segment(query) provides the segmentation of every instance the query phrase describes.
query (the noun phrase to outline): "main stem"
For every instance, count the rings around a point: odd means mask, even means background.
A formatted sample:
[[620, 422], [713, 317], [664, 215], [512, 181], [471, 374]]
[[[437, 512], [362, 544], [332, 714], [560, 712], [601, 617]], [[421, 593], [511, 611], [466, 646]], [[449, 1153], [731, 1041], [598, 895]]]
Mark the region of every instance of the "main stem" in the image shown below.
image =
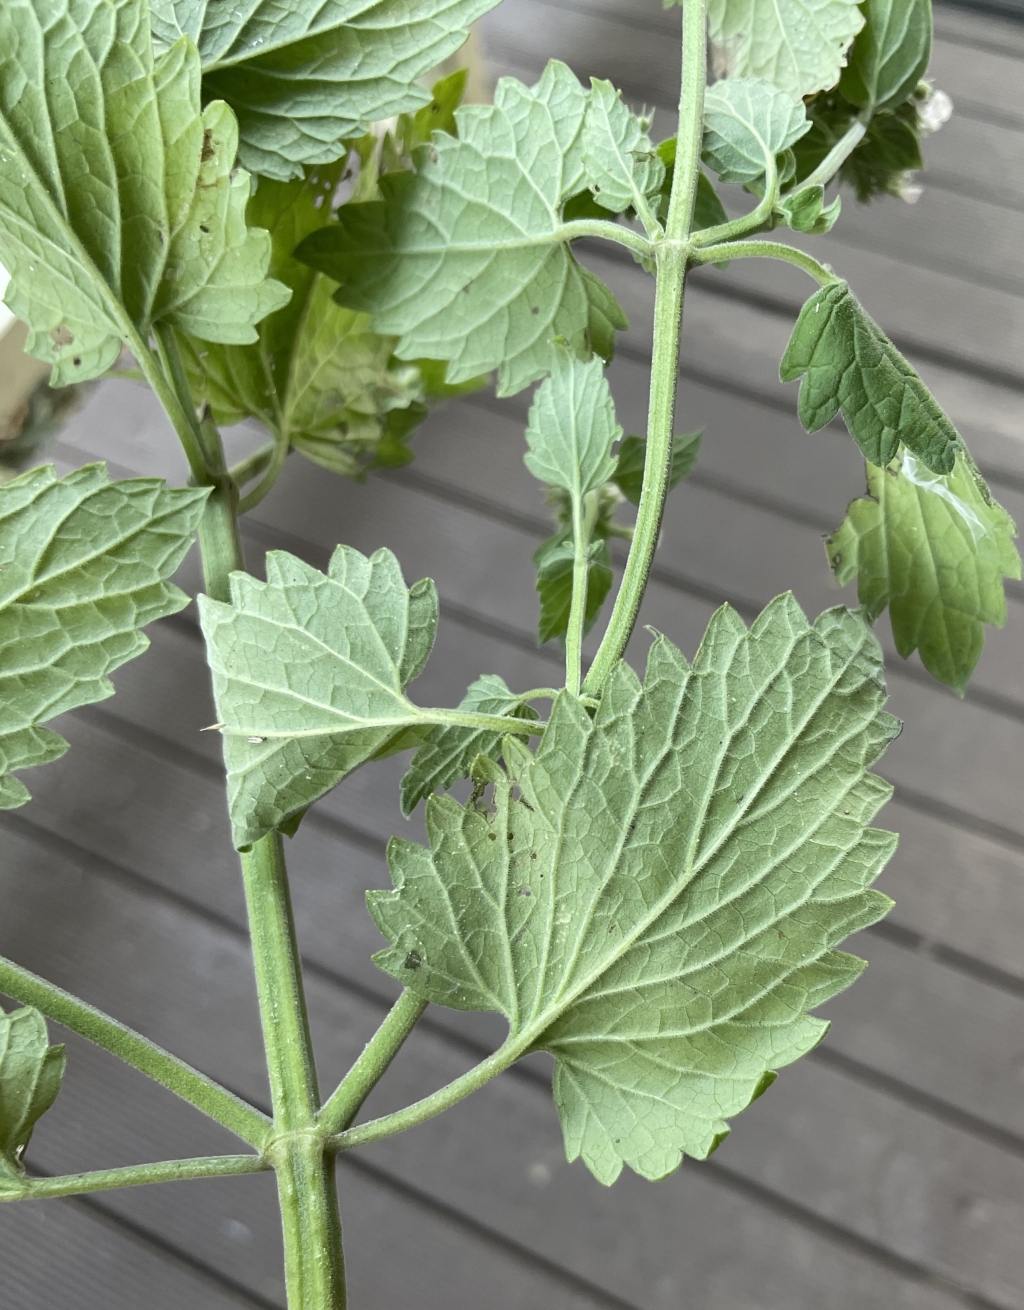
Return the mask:
[[617, 661], [622, 658], [636, 622], [660, 532], [670, 474], [678, 355], [690, 231], [695, 198], [703, 128], [703, 109], [707, 70], [706, 37], [706, 0], [685, 0], [683, 14], [683, 73], [680, 99], [676, 162], [664, 241], [654, 243], [657, 275], [646, 457], [643, 483], [632, 543], [619, 592], [602, 643], [582, 687], [585, 694], [599, 694]]
[[[340, 1220], [333, 1158], [324, 1151], [324, 1136], [318, 1125], [319, 1095], [281, 834], [274, 832], [241, 855], [241, 861], [265, 1050], [272, 1096], [273, 1127], [266, 1155], [276, 1171], [283, 1230], [288, 1310], [344, 1310], [346, 1299]], [[238, 524], [238, 490], [227, 470], [220, 435], [208, 415], [194, 426], [205, 466], [204, 482], [213, 487], [199, 533], [207, 593], [214, 599], [228, 599], [230, 573], [244, 567]], [[162, 360], [180, 407], [195, 415], [174, 336], [167, 335], [160, 340]]]

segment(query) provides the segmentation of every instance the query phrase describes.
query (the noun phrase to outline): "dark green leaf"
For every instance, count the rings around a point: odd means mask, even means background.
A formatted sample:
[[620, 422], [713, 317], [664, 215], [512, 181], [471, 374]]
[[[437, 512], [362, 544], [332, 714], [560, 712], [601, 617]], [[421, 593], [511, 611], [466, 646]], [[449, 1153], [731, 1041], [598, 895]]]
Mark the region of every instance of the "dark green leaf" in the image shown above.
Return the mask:
[[[419, 802], [437, 790], [447, 790], [454, 782], [469, 777], [474, 758], [484, 755], [496, 761], [501, 757], [502, 737], [500, 733], [457, 726], [438, 726], [433, 728], [413, 759], [401, 783], [402, 812], [408, 817]], [[470, 685], [458, 709], [497, 715], [509, 715], [537, 720], [538, 715], [508, 688], [504, 680], [495, 675], [485, 675]]]
[[110, 697], [114, 691], [108, 674], [145, 651], [150, 643], [139, 629], [154, 620], [181, 610], [190, 598], [167, 581], [183, 559], [193, 539], [208, 493], [207, 489], [167, 489], [161, 479], [146, 478], [109, 482], [104, 465], [89, 465], [59, 480], [52, 466], [39, 466], [0, 488], [0, 808], [15, 808], [30, 799], [28, 791], [10, 772], [55, 760], [65, 752], [68, 743], [41, 724], [68, 710]]
[[872, 621], [888, 606], [895, 644], [905, 659], [917, 648], [924, 665], [937, 679], [963, 692], [984, 646], [984, 625], [1002, 626], [1007, 616], [1002, 577], [1021, 578], [1021, 561], [1012, 541], [1017, 531], [1007, 512], [993, 500], [965, 451], [958, 455], [953, 471], [944, 477], [930, 473], [906, 450], [884, 469], [867, 465], [869, 498], [855, 499], [841, 528], [825, 543], [838, 581], [844, 586], [857, 576], [858, 597]]
[[721, 1141], [733, 1117], [765, 1089], [777, 1070], [816, 1046], [828, 1026], [807, 1014], [854, 980], [864, 963], [834, 949], [847, 935], [880, 919], [892, 902], [869, 887], [896, 845], [894, 836], [865, 826], [892, 792], [868, 771], [899, 727], [882, 709], [881, 651], [864, 620], [840, 608], [822, 615], [811, 628], [791, 596], [771, 603], [749, 631], [727, 606], [714, 617], [692, 667], [664, 637], [651, 648], [644, 687], [625, 663], [616, 666], [594, 717], [566, 692], [558, 698], [536, 754], [510, 740], [503, 746], [508, 776], [493, 767], [494, 808], [434, 796], [426, 804], [430, 849], [395, 839], [388, 849], [395, 891], [369, 893], [370, 910], [390, 945], [374, 957], [378, 965], [422, 997], [453, 1008], [498, 1011], [509, 1020], [508, 1058], [543, 1048], [555, 1055], [554, 1091], [570, 1160], [580, 1155], [601, 1182], [614, 1182], [624, 1163], [647, 1178], [663, 1178], [688, 1154], [702, 1159]]
[[[537, 576], [536, 588], [540, 599], [538, 641], [541, 645], [554, 638], [563, 639], [567, 632], [571, 606], [574, 559], [572, 530], [557, 533], [542, 543], [534, 554]], [[584, 633], [590, 631], [611, 588], [613, 580], [610, 555], [606, 540], [598, 538], [591, 542], [589, 550], [587, 599], [585, 610]]]
[[869, 461], [881, 468], [893, 459], [901, 442], [934, 473], [950, 473], [962, 444], [953, 425], [912, 368], [856, 300], [846, 283], [838, 280], [821, 288], [803, 306], [781, 365], [780, 376], [785, 383], [803, 376], [799, 396], [799, 414], [806, 431], [815, 432], [830, 422], [841, 409], [848, 428]]
[[[616, 467], [611, 478], [625, 497], [635, 505], [639, 505], [646, 455], [646, 439], [638, 436], [628, 436], [620, 443]], [[673, 488], [691, 471], [698, 455], [703, 434], [703, 429], [692, 433], [673, 437], [672, 461], [669, 479], [669, 491]]]
[[[859, 201], [864, 203], [877, 196], [902, 194], [908, 173], [921, 168], [920, 127], [916, 100], [911, 99], [892, 109], [880, 110], [873, 115], [863, 139], [839, 170], [839, 179], [854, 191]], [[796, 185], [816, 168], [845, 134], [857, 117], [857, 110], [836, 92], [826, 92], [812, 100], [807, 108], [813, 127], [794, 147], [797, 162]]]
[[53, 1104], [61, 1088], [66, 1063], [65, 1046], [50, 1046], [45, 1019], [36, 1009], [24, 1008], [9, 1014], [0, 1009], [0, 1189], [6, 1174], [17, 1176], [22, 1174], [21, 1156], [30, 1139], [36, 1122]]
[[855, 40], [839, 83], [839, 91], [846, 100], [859, 108], [894, 107], [907, 99], [926, 72], [931, 53], [932, 31], [932, 0], [861, 0], [860, 7], [867, 21]]
[[837, 196], [829, 206], [824, 206], [824, 189], [819, 183], [801, 188], [781, 197], [775, 206], [774, 217], [794, 230], [819, 236], [831, 230], [839, 216], [841, 209], [841, 199]]

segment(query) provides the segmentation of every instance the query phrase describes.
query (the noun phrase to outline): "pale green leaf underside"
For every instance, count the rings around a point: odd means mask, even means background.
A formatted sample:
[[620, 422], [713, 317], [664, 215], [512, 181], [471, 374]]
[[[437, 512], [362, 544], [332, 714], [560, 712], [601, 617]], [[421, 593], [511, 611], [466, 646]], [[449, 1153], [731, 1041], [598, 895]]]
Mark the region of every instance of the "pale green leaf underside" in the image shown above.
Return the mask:
[[244, 848], [301, 811], [382, 748], [397, 732], [422, 720], [403, 692], [421, 670], [432, 647], [437, 617], [437, 595], [428, 579], [407, 589], [397, 560], [390, 551], [380, 550], [368, 558], [348, 546], [338, 546], [325, 575], [283, 550], [266, 555], [266, 583], [239, 572], [231, 575], [231, 604], [200, 597], [200, 613], [212, 673], [219, 720], [223, 725], [230, 811], [236, 845]]
[[624, 663], [613, 672], [594, 720], [565, 692], [558, 698], [537, 754], [508, 740], [503, 748], [510, 776], [497, 775], [493, 811], [434, 796], [426, 807], [431, 849], [395, 839], [389, 852], [395, 891], [369, 893], [370, 909], [390, 945], [374, 959], [423, 998], [458, 1008], [500, 1011], [508, 1018], [513, 1053], [544, 1047], [556, 1056], [555, 1090], [570, 1158], [581, 1155], [598, 1178], [610, 1184], [625, 1163], [648, 1178], [663, 1177], [687, 1154], [706, 1157], [727, 1130], [726, 1122], [763, 1090], [773, 1071], [814, 1047], [826, 1026], [806, 1013], [853, 980], [863, 964], [833, 949], [846, 935], [882, 917], [890, 902], [868, 889], [894, 847], [894, 836], [865, 827], [892, 789], [867, 771], [899, 727], [882, 709], [881, 651], [864, 620], [843, 609], [828, 611], [811, 628], [791, 596], [772, 602], [749, 631], [728, 606], [714, 616], [692, 667], [664, 637], [651, 650], [644, 687]]
[[665, 172], [664, 162], [654, 153], [646, 128], [622, 101], [621, 95], [610, 82], [592, 79], [592, 89], [588, 99], [583, 132], [583, 153], [587, 184], [599, 204], [617, 215], [660, 190]]
[[845, 282], [837, 281], [824, 286], [804, 304], [779, 370], [784, 383], [802, 377], [798, 405], [799, 418], [808, 432], [815, 432], [831, 421], [840, 410], [852, 435], [869, 461], [880, 468], [892, 461], [902, 443], [934, 473], [949, 474], [962, 443], [953, 425], [914, 370], [859, 303]]
[[190, 546], [208, 493], [206, 489], [167, 489], [161, 480], [150, 477], [110, 483], [103, 465], [90, 465], [59, 480], [52, 466], [39, 467], [0, 487], [0, 808], [12, 808], [29, 800], [29, 793], [11, 771], [53, 761], [68, 748], [62, 737], [40, 725], [66, 711], [113, 695], [109, 673], [147, 649], [149, 642], [139, 629], [153, 620], [178, 611], [188, 603], [188, 597], [168, 581]]
[[29, 1141], [35, 1124], [53, 1103], [60, 1090], [66, 1063], [64, 1046], [50, 1046], [46, 1023], [42, 1015], [35, 1009], [25, 1007], [7, 1015], [0, 1007], [0, 1189], [7, 1174], [17, 1176], [21, 1173], [20, 1154]]
[[0, 260], [12, 275], [5, 302], [29, 324], [28, 351], [52, 364], [55, 386], [98, 376], [113, 363], [132, 328], [146, 341], [153, 323], [163, 320], [210, 340], [238, 343], [255, 339], [254, 323], [287, 299], [286, 289], [265, 279], [270, 238], [244, 224], [250, 179], [235, 167], [238, 128], [229, 109], [217, 101], [201, 110], [199, 57], [192, 42], [183, 37], [154, 62], [145, 0], [84, 0], [69, 8], [41, 0], [6, 0], [0, 8]]
[[796, 103], [771, 83], [756, 78], [732, 78], [713, 84], [705, 96], [703, 158], [725, 183], [748, 184], [764, 177], [768, 159], [773, 159], [800, 139], [811, 128], [802, 103]]
[[984, 646], [984, 625], [1002, 626], [1006, 617], [1003, 577], [1021, 578], [1021, 560], [1012, 540], [1017, 531], [1006, 510], [991, 500], [965, 456], [959, 455], [952, 473], [943, 477], [931, 473], [905, 450], [885, 470], [867, 465], [869, 497], [852, 501], [845, 522], [826, 544], [838, 581], [844, 586], [856, 576], [859, 599], [873, 621], [888, 606], [896, 648], [905, 659], [917, 649], [926, 668], [941, 681], [963, 692]]
[[[401, 782], [401, 802], [403, 814], [410, 815], [418, 803], [437, 790], [445, 790], [458, 780], [469, 777], [472, 763], [480, 754], [496, 760], [500, 757], [502, 738], [498, 732], [464, 727], [438, 725], [432, 729], [424, 744], [417, 752]], [[503, 679], [495, 675], [483, 675], [468, 687], [459, 709], [493, 715], [512, 715], [537, 719], [536, 713], [508, 688]]]
[[587, 94], [566, 65], [552, 61], [533, 90], [508, 77], [498, 82], [492, 106], [464, 106], [456, 111], [459, 139], [438, 132], [425, 150], [415, 176], [389, 175], [380, 183], [388, 203], [345, 206], [339, 214], [341, 229], [327, 228], [310, 236], [300, 248], [301, 258], [340, 282], [339, 299], [354, 309], [373, 313], [375, 330], [400, 337], [396, 353], [403, 359], [431, 358], [449, 360], [447, 379], [454, 384], [497, 369], [499, 395], [513, 394], [549, 371], [553, 339], [563, 337], [580, 356], [593, 348], [591, 316], [596, 309], [607, 333], [614, 304], [607, 289], [575, 262], [567, 243], [557, 240], [563, 202], [585, 186], [582, 139]]
[[496, 0], [335, 0], [282, 4], [275, 0], [153, 0], [154, 33], [167, 46], [185, 32], [196, 41], [202, 58], [204, 97], [222, 99], [233, 107], [241, 128], [241, 162], [255, 173], [284, 180], [301, 175], [302, 165], [329, 163], [343, 154], [342, 139], [360, 136], [374, 122], [426, 105], [431, 97], [416, 81], [465, 42], [470, 24], [492, 8]]
[[733, 76], [762, 78], [776, 85], [795, 101], [838, 82], [847, 49], [865, 21], [856, 0], [708, 0], [709, 34], [720, 63]]
[[610, 448], [622, 435], [601, 360], [595, 358], [584, 364], [565, 350], [554, 351], [552, 373], [537, 390], [529, 414], [526, 439], [529, 448], [524, 458], [529, 471], [541, 481], [565, 490], [576, 504], [610, 478], [617, 465]]

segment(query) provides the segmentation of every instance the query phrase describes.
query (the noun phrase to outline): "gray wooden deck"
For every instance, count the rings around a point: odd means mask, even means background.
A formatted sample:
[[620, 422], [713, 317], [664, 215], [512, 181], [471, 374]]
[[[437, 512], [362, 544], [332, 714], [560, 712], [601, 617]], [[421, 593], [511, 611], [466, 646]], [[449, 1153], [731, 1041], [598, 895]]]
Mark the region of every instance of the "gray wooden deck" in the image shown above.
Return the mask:
[[[894, 656], [890, 702], [907, 727], [883, 763], [898, 792], [882, 819], [903, 841], [881, 884], [898, 902], [892, 917], [854, 943], [872, 967], [831, 1009], [828, 1041], [743, 1116], [717, 1156], [654, 1186], [626, 1176], [609, 1192], [565, 1160], [542, 1061], [510, 1072], [446, 1117], [339, 1164], [354, 1310], [855, 1310], [1024, 1310], [1024, 589], [1013, 587], [1006, 630], [994, 635], [963, 703]], [[117, 676], [118, 696], [64, 721], [70, 754], [32, 776], [33, 804], [3, 817], [0, 950], [122, 1017], [244, 1094], [266, 1101], [240, 889], [219, 789], [218, 741], [197, 731], [213, 718], [192, 611], [152, 629], [152, 650]], [[1001, 500], [1024, 522], [1024, 24], [943, 7], [933, 69], [958, 114], [928, 146], [927, 190], [917, 207], [848, 205], [826, 255], [917, 363], [970, 442]], [[748, 615], [786, 586], [813, 612], [837, 601], [819, 542], [864, 484], [855, 448], [840, 428], [808, 438], [795, 420], [795, 391], [778, 386], [777, 365], [805, 284], [796, 271], [736, 268], [694, 277], [686, 311], [680, 422], [708, 428], [698, 470], [674, 496], [643, 618], [692, 651], [713, 607], [726, 597]], [[395, 548], [410, 579], [431, 573], [443, 599], [439, 645], [415, 691], [425, 702], [452, 703], [479, 672], [498, 671], [515, 687], [549, 681], [558, 654], [535, 648], [531, 553], [549, 527], [537, 487], [522, 466], [524, 398], [500, 403], [483, 394], [438, 411], [416, 439], [416, 464], [358, 488], [291, 460], [277, 491], [244, 524], [253, 570], [267, 547], [284, 546], [321, 565], [336, 541]], [[6, 1310], [211, 1310], [283, 1304], [273, 1180], [256, 1176], [0, 1210], [0, 1304]], [[400, 760], [363, 771], [316, 807], [289, 848], [323, 1082], [330, 1084], [366, 1040], [394, 992], [368, 960], [379, 939], [362, 905], [363, 889], [384, 884], [383, 839], [403, 826], [396, 805]], [[667, 108], [675, 99], [677, 19], [650, 0], [506, 0], [485, 25], [494, 68], [533, 78], [550, 55], [617, 82], [631, 98]], [[72, 1038], [67, 1086], [31, 1145], [34, 1166], [55, 1172], [231, 1148], [224, 1134], [107, 1057]], [[173, 438], [148, 395], [127, 383], [104, 384], [55, 447], [65, 466], [104, 457], [116, 472], [182, 472]], [[370, 1108], [394, 1107], [460, 1073], [498, 1036], [491, 1021], [432, 1008]], [[634, 431], [644, 418], [651, 286], [629, 261], [587, 254], [632, 318], [612, 372], [621, 420]]]

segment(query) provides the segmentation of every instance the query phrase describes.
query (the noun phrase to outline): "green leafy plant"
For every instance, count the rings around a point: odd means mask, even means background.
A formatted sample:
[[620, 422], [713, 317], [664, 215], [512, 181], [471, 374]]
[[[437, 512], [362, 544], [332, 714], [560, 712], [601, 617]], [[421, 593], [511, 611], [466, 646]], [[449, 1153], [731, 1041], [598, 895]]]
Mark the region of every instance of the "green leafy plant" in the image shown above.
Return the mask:
[[[841, 277], [772, 230], [823, 234], [840, 218], [839, 181], [864, 197], [892, 190], [918, 160], [932, 20], [928, 0], [686, 0], [682, 17], [683, 70], [677, 135], [654, 144], [650, 116], [633, 114], [614, 88], [552, 61], [534, 88], [503, 78], [490, 105], [460, 106], [460, 74], [424, 91], [414, 80], [457, 46], [489, 0], [339, 7], [190, 0], [10, 0], [0, 12], [0, 258], [13, 274], [7, 297], [59, 386], [103, 375], [126, 349], [162, 404], [189, 460], [191, 487], [39, 467], [0, 487], [0, 805], [29, 801], [16, 772], [58, 758], [67, 744], [44, 724], [62, 711], [111, 695], [110, 672], [145, 649], [143, 626], [187, 603], [168, 579], [198, 534], [207, 591], [198, 601], [225, 751], [228, 803], [246, 897], [273, 1107], [268, 1116], [140, 1035], [9, 960], [0, 960], [0, 989], [24, 1007], [0, 1016], [0, 1200], [54, 1197], [161, 1181], [274, 1171], [279, 1182], [289, 1310], [338, 1310], [346, 1303], [334, 1155], [395, 1134], [444, 1111], [530, 1051], [549, 1051], [567, 1154], [610, 1185], [625, 1166], [654, 1179], [716, 1149], [736, 1116], [827, 1031], [812, 1011], [855, 979], [864, 963], [837, 948], [891, 904], [872, 887], [896, 840], [870, 823], [891, 789], [869, 771], [900, 727], [883, 709], [882, 653], [871, 626], [888, 607], [898, 650], [962, 692], [982, 651], [985, 625], [1004, 621], [1003, 577], [1021, 577], [1012, 521], [994, 500], [949, 418]], [[748, 258], [788, 261], [816, 282], [780, 366], [809, 433], [841, 416], [867, 460], [868, 489], [826, 545], [839, 582], [857, 581], [860, 605], [808, 619], [789, 595], [775, 598], [749, 627], [726, 605], [715, 614], [693, 659], [655, 634], [642, 680], [625, 661], [670, 493], [699, 457], [700, 433], [677, 435], [674, 418], [681, 316], [687, 271]], [[523, 456], [555, 512], [556, 532], [536, 552], [541, 641], [562, 641], [564, 685], [518, 691], [484, 672], [455, 709], [420, 706], [409, 691], [430, 655], [439, 614], [433, 582], [408, 583], [385, 543], [370, 558], [341, 543], [324, 573], [283, 551], [267, 555], [263, 580], [244, 572], [237, 520], [270, 491], [291, 452], [349, 477], [412, 457], [405, 440], [431, 401], [481, 384], [492, 373], [501, 396], [535, 384]], [[326, 1099], [318, 1090], [283, 851], [307, 809], [368, 759], [414, 750], [400, 792], [405, 815], [425, 802], [429, 845], [390, 843], [391, 890], [368, 895], [385, 944], [374, 961], [405, 990], [354, 1066]], [[34, 1125], [60, 1092], [65, 1054], [48, 1043], [49, 1018], [129, 1063], [237, 1135], [246, 1151], [41, 1179], [24, 1157]], [[457, 1081], [398, 1111], [360, 1122], [362, 1105], [429, 1004], [502, 1014], [507, 1040]], [[610, 290], [580, 261], [582, 238], [621, 244], [657, 281], [647, 434], [623, 434], [603, 368], [626, 321]], [[247, 417], [265, 427], [267, 444], [229, 470], [218, 427]], [[592, 661], [583, 646], [615, 584], [609, 540], [628, 542], [626, 565]], [[751, 193], [749, 211], [730, 218], [708, 172]], [[721, 78], [708, 87], [708, 37]]]

